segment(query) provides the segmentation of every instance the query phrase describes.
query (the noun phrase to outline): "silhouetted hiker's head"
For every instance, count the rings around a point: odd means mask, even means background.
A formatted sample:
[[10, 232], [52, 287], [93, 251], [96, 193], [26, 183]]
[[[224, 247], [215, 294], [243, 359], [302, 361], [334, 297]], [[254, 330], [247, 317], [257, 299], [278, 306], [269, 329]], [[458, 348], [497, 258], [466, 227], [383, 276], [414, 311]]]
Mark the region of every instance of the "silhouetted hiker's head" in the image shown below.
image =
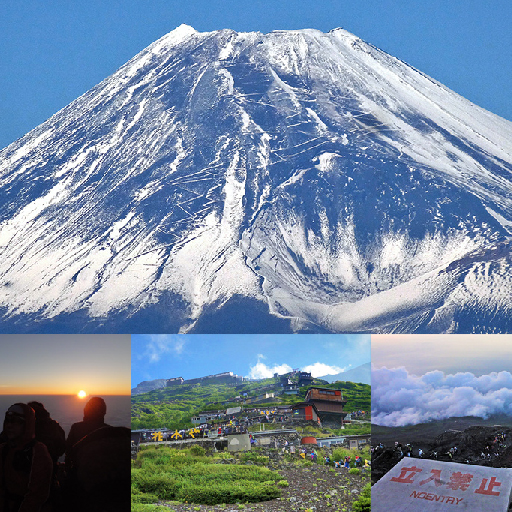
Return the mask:
[[27, 405], [31, 407], [35, 412], [37, 421], [38, 420], [45, 419], [45, 418], [49, 418], [50, 416], [49, 412], [47, 411], [42, 403], [36, 401], [32, 401], [27, 404]]
[[92, 397], [85, 406], [84, 411], [84, 421], [103, 421], [104, 417], [106, 413], [106, 406], [105, 402], [102, 398], [98, 397]]
[[3, 429], [9, 441], [13, 441], [17, 443], [22, 443], [27, 442], [34, 438], [35, 434], [35, 413], [33, 409], [26, 404], [21, 403], [17, 403], [10, 406], [5, 415]]

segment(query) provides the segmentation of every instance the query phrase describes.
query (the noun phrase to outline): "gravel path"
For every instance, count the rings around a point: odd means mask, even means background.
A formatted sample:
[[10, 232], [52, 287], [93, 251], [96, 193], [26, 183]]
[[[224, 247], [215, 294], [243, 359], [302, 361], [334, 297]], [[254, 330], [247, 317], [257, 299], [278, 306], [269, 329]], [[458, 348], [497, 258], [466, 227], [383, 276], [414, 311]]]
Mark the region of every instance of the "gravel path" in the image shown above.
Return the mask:
[[289, 487], [283, 488], [280, 498], [265, 502], [252, 504], [205, 505], [173, 503], [158, 503], [176, 512], [190, 512], [194, 511], [207, 512], [220, 511], [229, 512], [241, 510], [259, 512], [295, 512], [309, 510], [313, 512], [350, 512], [352, 503], [357, 499], [365, 484], [370, 481], [368, 475], [363, 479], [361, 475], [348, 474], [347, 469], [338, 469], [334, 471], [329, 471], [330, 468], [319, 464], [308, 467], [298, 467], [291, 464], [281, 466], [279, 473], [289, 482]]

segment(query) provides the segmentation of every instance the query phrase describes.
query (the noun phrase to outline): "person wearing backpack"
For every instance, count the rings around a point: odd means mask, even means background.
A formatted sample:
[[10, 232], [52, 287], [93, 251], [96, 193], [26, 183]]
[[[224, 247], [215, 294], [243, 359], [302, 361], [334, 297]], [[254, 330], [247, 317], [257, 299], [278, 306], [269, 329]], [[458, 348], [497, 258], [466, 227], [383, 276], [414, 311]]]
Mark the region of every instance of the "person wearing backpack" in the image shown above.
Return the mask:
[[53, 473], [53, 462], [45, 445], [35, 440], [35, 412], [29, 405], [21, 403], [15, 403], [6, 411], [3, 427], [7, 442], [0, 444], [0, 512], [48, 512], [51, 508], [48, 502]]
[[60, 456], [64, 454], [66, 446], [65, 443], [65, 433], [63, 429], [56, 420], [52, 419], [49, 413], [41, 402], [32, 401], [27, 404], [34, 410], [36, 418], [35, 423], [35, 435], [37, 440], [45, 444], [52, 459], [54, 466], [54, 472], [56, 469], [57, 462]]

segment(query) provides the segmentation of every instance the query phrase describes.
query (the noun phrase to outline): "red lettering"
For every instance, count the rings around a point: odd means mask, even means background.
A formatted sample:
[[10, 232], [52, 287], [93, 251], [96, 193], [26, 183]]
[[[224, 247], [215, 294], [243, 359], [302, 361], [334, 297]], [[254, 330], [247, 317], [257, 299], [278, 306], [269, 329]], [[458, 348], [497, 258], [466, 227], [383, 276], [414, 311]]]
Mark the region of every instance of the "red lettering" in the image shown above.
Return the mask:
[[453, 490], [459, 489], [465, 491], [468, 489], [472, 479], [473, 479], [473, 475], [469, 474], [463, 474], [460, 472], [453, 472], [450, 478], [450, 482], [447, 483], [447, 487]]
[[[422, 471], [423, 470], [414, 466], [413, 467], [407, 468], [401, 468], [401, 473], [399, 477], [393, 477], [389, 480], [392, 481], [402, 483], [413, 483], [413, 479], [416, 474]], [[405, 475], [410, 472], [411, 473], [407, 476]]]
[[432, 476], [429, 476], [431, 477], [420, 482], [419, 481], [419, 485], [423, 485], [431, 481], [434, 481], [436, 487], [438, 487], [442, 485], [441, 478], [441, 470], [433, 469], [431, 470]]
[[474, 492], [479, 494], [488, 495], [499, 496], [501, 492], [493, 491], [494, 486], [495, 487], [501, 486], [501, 482], [496, 482], [496, 477], [491, 477], [489, 484], [486, 489], [486, 487], [488, 480], [489, 479], [483, 478], [480, 487]]

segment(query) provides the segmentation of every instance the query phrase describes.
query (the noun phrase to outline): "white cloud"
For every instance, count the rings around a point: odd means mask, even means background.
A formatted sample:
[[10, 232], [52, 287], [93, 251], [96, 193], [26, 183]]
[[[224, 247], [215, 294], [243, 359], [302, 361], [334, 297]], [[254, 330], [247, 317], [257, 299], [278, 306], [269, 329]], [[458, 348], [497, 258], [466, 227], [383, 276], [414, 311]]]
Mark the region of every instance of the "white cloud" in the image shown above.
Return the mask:
[[263, 354], [258, 354], [258, 360], [256, 365], [250, 367], [250, 369], [248, 377], [251, 379], [260, 379], [269, 378], [273, 377], [276, 372], [281, 375], [292, 371], [292, 367], [286, 364], [277, 365], [269, 366], [261, 362], [261, 359], [267, 359]]
[[[262, 354], [258, 354], [258, 360], [256, 365], [250, 367], [248, 378], [255, 379], [271, 378], [275, 373], [282, 375], [290, 372], [294, 369], [289, 365], [285, 363], [281, 364], [267, 365], [261, 361], [267, 358]], [[333, 375], [344, 371], [346, 369], [335, 366], [328, 365], [324, 363], [317, 362], [315, 363], [301, 368], [301, 371], [310, 372], [314, 378], [326, 375]]]
[[150, 335], [149, 340], [146, 346], [146, 350], [144, 355], [148, 358], [150, 362], [158, 362], [164, 354], [168, 353], [179, 354], [183, 352], [185, 345], [185, 336], [161, 335]]
[[494, 414], [505, 414], [512, 415], [512, 374], [508, 372], [496, 372], [478, 377], [468, 372], [445, 375], [443, 372], [437, 370], [418, 376], [409, 374], [404, 367], [391, 369], [384, 367], [377, 369], [372, 367], [372, 421], [377, 424], [388, 426], [400, 426], [453, 417], [472, 416], [486, 418]]
[[314, 363], [314, 364], [303, 367], [302, 371], [306, 372], [310, 372], [312, 376], [316, 378], [328, 375], [334, 375], [344, 371], [346, 369], [335, 366], [332, 366], [318, 362]]

